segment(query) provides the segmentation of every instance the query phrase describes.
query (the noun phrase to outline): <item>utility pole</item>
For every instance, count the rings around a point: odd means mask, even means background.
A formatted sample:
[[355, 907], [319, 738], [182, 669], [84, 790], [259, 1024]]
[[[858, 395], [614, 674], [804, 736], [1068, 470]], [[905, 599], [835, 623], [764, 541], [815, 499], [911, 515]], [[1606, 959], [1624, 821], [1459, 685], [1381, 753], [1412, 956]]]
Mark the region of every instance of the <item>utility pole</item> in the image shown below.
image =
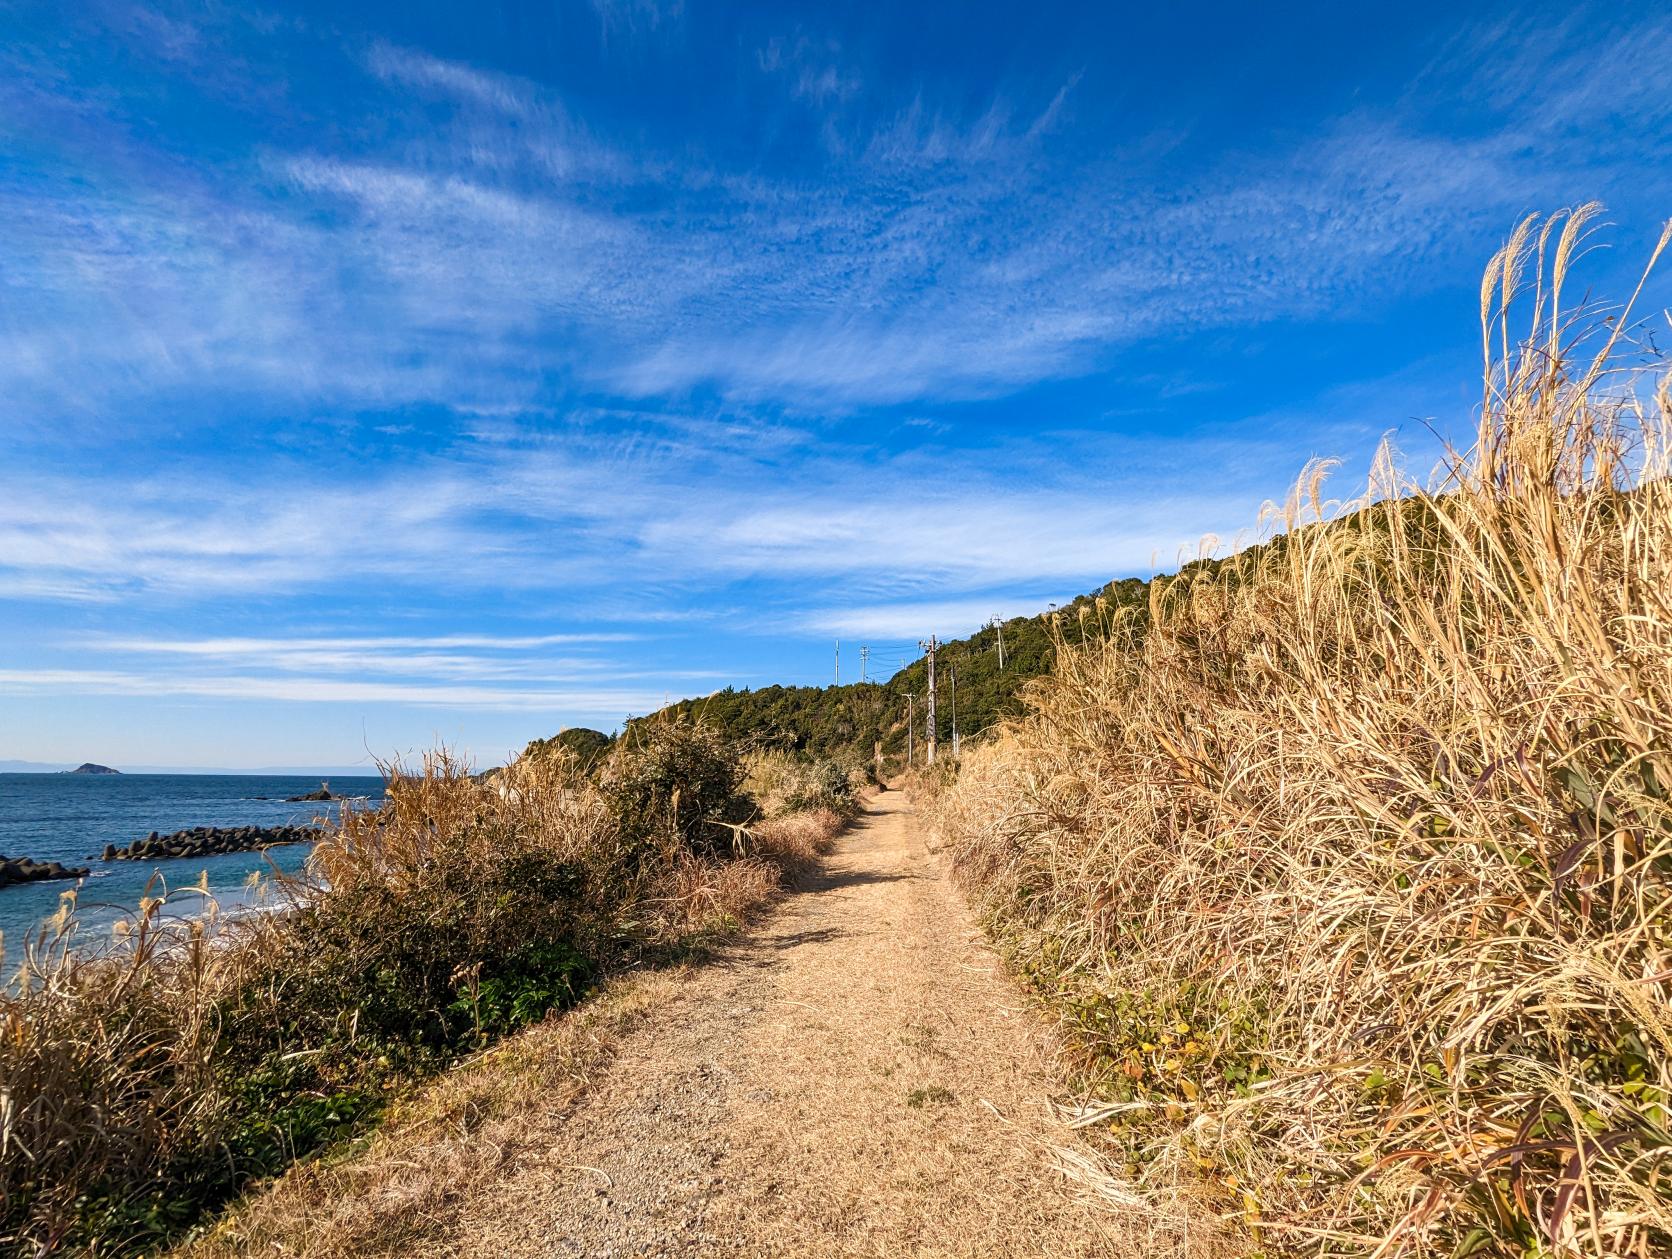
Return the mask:
[[928, 682], [927, 693], [927, 740], [926, 765], [932, 765], [935, 759], [937, 735], [936, 708], [936, 652], [939, 646], [937, 637], [933, 635], [926, 641], [920, 641], [920, 645], [927, 653]]
[[952, 711], [952, 754], [955, 761], [959, 758], [959, 736], [957, 720], [956, 695], [956, 672], [954, 668], [950, 672], [950, 699]]
[[838, 637], [835, 641], [835, 664], [834, 685], [840, 686], [840, 641]]
[[914, 696], [908, 694], [907, 746], [907, 763], [909, 768], [913, 763], [913, 731], [915, 719], [914, 710]]
[[861, 664], [861, 682], [865, 682], [868, 678], [868, 657], [870, 650], [869, 645], [862, 645], [860, 650]]
[[997, 631], [998, 639], [998, 644], [999, 664], [1001, 672], [1004, 670], [1004, 648], [1002, 634], [1002, 622], [1000, 618], [995, 615], [992, 622]]

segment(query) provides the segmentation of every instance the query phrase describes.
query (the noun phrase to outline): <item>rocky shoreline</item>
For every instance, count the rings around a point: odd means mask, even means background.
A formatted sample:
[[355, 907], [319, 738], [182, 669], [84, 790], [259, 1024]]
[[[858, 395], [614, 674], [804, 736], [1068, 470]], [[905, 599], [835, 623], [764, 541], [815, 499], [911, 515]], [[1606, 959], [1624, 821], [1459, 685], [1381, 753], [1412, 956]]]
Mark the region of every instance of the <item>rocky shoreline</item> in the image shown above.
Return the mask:
[[107, 845], [101, 855], [101, 860], [148, 860], [199, 857], [256, 850], [288, 844], [317, 841], [324, 833], [319, 826], [293, 825], [270, 827], [247, 825], [232, 828], [196, 827], [164, 835], [155, 832], [124, 847]]
[[0, 853], [0, 887], [21, 883], [61, 879], [77, 879], [85, 877], [91, 872], [88, 868], [70, 868], [57, 861], [40, 862], [27, 857], [10, 858]]

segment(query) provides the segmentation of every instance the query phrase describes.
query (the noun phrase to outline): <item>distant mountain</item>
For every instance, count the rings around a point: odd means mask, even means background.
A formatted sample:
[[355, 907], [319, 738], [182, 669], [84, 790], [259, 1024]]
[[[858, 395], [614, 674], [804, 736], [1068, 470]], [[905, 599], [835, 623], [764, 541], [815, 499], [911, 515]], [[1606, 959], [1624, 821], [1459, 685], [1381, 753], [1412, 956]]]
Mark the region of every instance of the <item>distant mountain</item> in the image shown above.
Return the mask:
[[76, 768], [65, 772], [76, 774], [93, 775], [119, 775], [121, 771], [100, 764], [85, 762]]

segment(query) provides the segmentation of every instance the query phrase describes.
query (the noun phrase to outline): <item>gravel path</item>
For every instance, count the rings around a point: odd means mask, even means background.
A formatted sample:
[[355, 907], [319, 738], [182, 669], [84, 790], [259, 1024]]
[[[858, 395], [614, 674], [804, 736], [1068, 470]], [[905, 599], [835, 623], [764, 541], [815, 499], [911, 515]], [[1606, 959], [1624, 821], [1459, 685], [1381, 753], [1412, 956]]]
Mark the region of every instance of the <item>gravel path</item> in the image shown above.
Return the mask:
[[984, 946], [938, 863], [924, 848], [902, 794], [877, 796], [824, 869], [721, 960], [700, 969], [623, 1041], [609, 1066], [572, 1105], [528, 1116], [502, 1151], [501, 1173], [485, 1190], [469, 1193], [427, 1253], [476, 1257], [615, 1256], [1088, 1256], [1138, 1253], [1116, 1230], [1116, 1221], [1078, 1203], [1050, 1162], [1049, 1147], [1067, 1140], [1046, 1113], [1047, 1072], [1034, 1022]]

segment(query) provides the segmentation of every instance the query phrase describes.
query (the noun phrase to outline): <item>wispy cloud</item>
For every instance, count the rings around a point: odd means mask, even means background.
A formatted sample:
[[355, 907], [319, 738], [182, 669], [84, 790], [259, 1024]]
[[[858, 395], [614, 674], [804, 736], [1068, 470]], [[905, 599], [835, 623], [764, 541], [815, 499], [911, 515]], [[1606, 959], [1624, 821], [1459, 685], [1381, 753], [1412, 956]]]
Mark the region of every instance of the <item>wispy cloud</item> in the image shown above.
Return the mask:
[[449, 634], [432, 636], [347, 636], [276, 638], [231, 637], [184, 640], [167, 640], [96, 636], [87, 641], [105, 649], [183, 655], [236, 656], [263, 656], [280, 650], [383, 651], [474, 649], [493, 651], [514, 651], [553, 646], [634, 641], [641, 636], [617, 631], [528, 635]]
[[227, 700], [341, 704], [400, 704], [436, 709], [573, 714], [616, 721], [627, 714], [649, 712], [662, 703], [662, 692], [611, 687], [533, 688], [353, 680], [338, 677], [299, 678], [259, 675], [197, 676], [80, 669], [0, 669], [0, 694], [28, 695], [34, 693], [104, 696], [183, 697]]
[[[618, 681], [644, 675], [629, 662], [609, 655], [574, 654], [575, 649], [639, 641], [643, 636], [624, 633], [575, 633], [535, 635], [489, 635], [445, 634], [432, 636], [230, 637], [177, 640], [89, 634], [80, 640], [83, 650], [103, 656], [163, 657], [226, 670], [259, 669], [266, 673], [376, 675], [399, 677], [545, 684], [571, 682], [582, 677], [606, 675]], [[571, 654], [553, 654], [553, 648], [567, 648]], [[670, 676], [669, 671], [657, 671], [656, 677]]]
[[828, 635], [836, 634], [860, 638], [908, 640], [931, 632], [948, 638], [970, 635], [996, 617], [1002, 620], [1044, 612], [1054, 600], [1063, 602], [1085, 591], [1074, 590], [1071, 594], [1058, 591], [1027, 596], [1008, 595], [954, 600], [910, 601], [820, 608], [807, 613], [800, 623], [807, 629]]
[[815, 40], [802, 32], [792, 36], [774, 36], [758, 51], [757, 60], [763, 73], [784, 78], [793, 96], [818, 106], [850, 99], [862, 90], [865, 81], [858, 72], [841, 66], [841, 46], [836, 40]]
[[538, 90], [528, 82], [504, 75], [484, 72], [456, 61], [446, 60], [377, 40], [372, 44], [366, 55], [366, 65], [373, 74], [387, 82], [418, 88], [440, 96], [458, 99], [488, 107], [513, 117], [525, 117], [537, 112]]
[[[1074, 79], [1023, 105], [1002, 93], [973, 108], [913, 96], [855, 114], [820, 186], [727, 171], [697, 152], [632, 151], [582, 130], [552, 88], [420, 51], [372, 42], [363, 60], [370, 80], [423, 102], [453, 103], [454, 117], [427, 118], [385, 154], [267, 151], [255, 163], [265, 182], [211, 184], [152, 152], [144, 185], [92, 179], [0, 184], [0, 209], [11, 227], [10, 273], [26, 277], [0, 315], [0, 383], [25, 411], [96, 414], [160, 391], [261, 392], [378, 405], [429, 401], [462, 408], [531, 403], [554, 362], [584, 381], [647, 398], [709, 387], [740, 400], [819, 410], [924, 399], [979, 398], [1092, 369], [1138, 338], [1351, 309], [1370, 289], [1416, 289], [1475, 252], [1524, 207], [1568, 196], [1582, 181], [1538, 156], [1562, 118], [1516, 105], [1516, 125], [1465, 136], [1429, 132], [1389, 111], [1366, 109], [1287, 145], [1172, 170], [1152, 159], [1058, 154], [1054, 134]], [[757, 55], [797, 93], [829, 105], [860, 90], [829, 44], [788, 36]], [[1591, 108], [1595, 90], [1572, 79], [1580, 107]]]
[[599, 18], [606, 37], [642, 37], [678, 23], [684, 16], [684, 0], [590, 0], [591, 6]]
[[[1087, 469], [1060, 466], [1061, 437], [1002, 441], [943, 460], [856, 447], [786, 468], [779, 459], [795, 440], [756, 442], [753, 428], [697, 422], [685, 433], [652, 421], [644, 434], [598, 440], [570, 427], [561, 441], [481, 444], [345, 485], [294, 489], [300, 469], [291, 465], [257, 471], [191, 465], [192, 494], [181, 496], [175, 479], [103, 478], [96, 495], [76, 494], [72, 482], [1, 476], [0, 595], [64, 593], [95, 600], [158, 596], [181, 600], [236, 593], [268, 595], [337, 589], [347, 576], [408, 591], [560, 590], [578, 607], [602, 591], [620, 612], [633, 612], [622, 583], [644, 590], [646, 604], [669, 582], [686, 589], [742, 580], [857, 577], [891, 569], [916, 587], [1003, 585], [1032, 577], [1082, 580], [1167, 563], [1203, 531], [1252, 523], [1260, 498], [1281, 492], [1292, 469], [1279, 453], [1251, 444], [1212, 494], [1159, 496], [1139, 479], [1088, 475], [1094, 467], [1116, 468], [1130, 447], [1083, 434], [1073, 439]], [[1013, 480], [1025, 468], [1036, 479], [1029, 485]]]
[[112, 598], [147, 592], [177, 595], [299, 589], [339, 581], [345, 572], [414, 578], [448, 571], [450, 555], [477, 553], [489, 564], [505, 543], [469, 520], [471, 486], [458, 476], [442, 472], [411, 481], [298, 491], [294, 479], [281, 476], [204, 478], [188, 497], [167, 481], [108, 480], [92, 500], [73, 481], [7, 477], [0, 512], [0, 591], [18, 593], [13, 582], [76, 588], [84, 598]]

